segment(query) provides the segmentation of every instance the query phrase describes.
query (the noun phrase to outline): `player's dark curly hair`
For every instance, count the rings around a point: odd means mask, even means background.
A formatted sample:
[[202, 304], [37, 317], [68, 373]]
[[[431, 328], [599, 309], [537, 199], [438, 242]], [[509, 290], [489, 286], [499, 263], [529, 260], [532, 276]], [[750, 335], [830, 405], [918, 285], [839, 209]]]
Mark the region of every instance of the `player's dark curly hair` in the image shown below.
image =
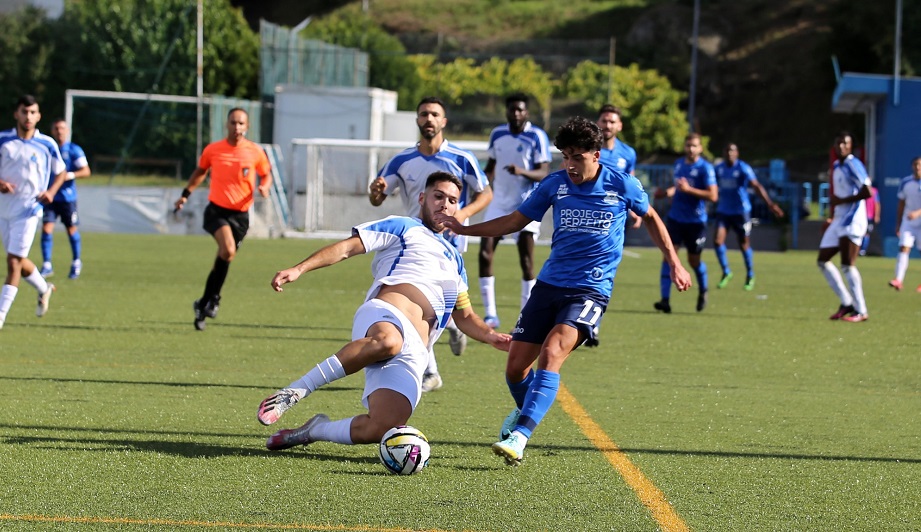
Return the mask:
[[554, 141], [555, 146], [561, 151], [568, 148], [576, 148], [586, 152], [589, 151], [600, 151], [603, 143], [603, 135], [597, 124], [583, 117], [571, 117], [560, 127]]

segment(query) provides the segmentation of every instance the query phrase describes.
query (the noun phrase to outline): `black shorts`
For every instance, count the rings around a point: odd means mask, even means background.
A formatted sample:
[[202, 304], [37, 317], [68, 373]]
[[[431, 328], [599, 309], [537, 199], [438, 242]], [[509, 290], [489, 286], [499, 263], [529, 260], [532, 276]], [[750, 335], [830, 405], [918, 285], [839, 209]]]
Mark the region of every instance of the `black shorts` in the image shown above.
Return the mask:
[[224, 226], [229, 226], [235, 242], [238, 248], [249, 230], [249, 218], [248, 211], [237, 211], [228, 209], [218, 206], [213, 203], [209, 203], [204, 212], [203, 223], [203, 229], [212, 235], [219, 229]]
[[687, 250], [689, 254], [700, 255], [702, 252], [706, 243], [706, 223], [689, 223], [679, 222], [669, 218], [666, 223], [667, 229], [673, 245], [676, 249], [683, 245]]

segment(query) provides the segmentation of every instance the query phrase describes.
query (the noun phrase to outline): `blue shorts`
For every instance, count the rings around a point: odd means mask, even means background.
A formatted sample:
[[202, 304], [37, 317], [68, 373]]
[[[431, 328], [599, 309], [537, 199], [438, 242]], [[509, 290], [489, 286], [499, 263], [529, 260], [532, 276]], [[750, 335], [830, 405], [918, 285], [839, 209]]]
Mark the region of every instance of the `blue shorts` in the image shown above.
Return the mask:
[[666, 224], [667, 229], [673, 245], [676, 249], [682, 246], [686, 248], [689, 254], [700, 255], [702, 252], [706, 243], [706, 223], [689, 223], [679, 222], [669, 218]]
[[44, 207], [43, 223], [54, 223], [59, 216], [65, 228], [68, 228], [79, 225], [79, 220], [77, 212], [77, 202], [61, 201], [55, 201]]
[[598, 345], [598, 334], [602, 318], [610, 299], [591, 290], [583, 289], [557, 287], [538, 280], [535, 285], [512, 333], [512, 340], [538, 344], [542, 344], [553, 328], [558, 324], [566, 324], [578, 330], [585, 346], [592, 347]]
[[751, 233], [751, 218], [750, 213], [742, 214], [726, 214], [716, 213], [716, 218], [717, 228], [723, 227], [736, 233], [739, 238], [749, 237]]

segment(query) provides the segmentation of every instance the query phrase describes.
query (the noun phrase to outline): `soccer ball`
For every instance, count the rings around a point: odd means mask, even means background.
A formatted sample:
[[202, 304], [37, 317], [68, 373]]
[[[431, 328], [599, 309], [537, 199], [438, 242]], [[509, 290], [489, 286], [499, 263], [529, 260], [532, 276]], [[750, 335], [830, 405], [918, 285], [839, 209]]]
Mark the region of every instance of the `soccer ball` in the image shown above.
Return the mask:
[[379, 457], [381, 462], [388, 471], [394, 474], [409, 475], [422, 470], [427, 464], [430, 457], [430, 447], [426, 436], [419, 430], [410, 426], [397, 426], [387, 431], [382, 438], [379, 447]]

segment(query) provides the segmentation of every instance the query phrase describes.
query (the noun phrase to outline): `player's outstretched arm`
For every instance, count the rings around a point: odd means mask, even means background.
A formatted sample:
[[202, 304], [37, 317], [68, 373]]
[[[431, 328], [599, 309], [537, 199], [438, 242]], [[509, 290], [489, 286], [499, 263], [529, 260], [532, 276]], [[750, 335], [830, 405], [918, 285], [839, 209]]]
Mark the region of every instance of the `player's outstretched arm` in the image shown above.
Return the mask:
[[671, 241], [664, 224], [654, 209], [650, 206], [643, 218], [645, 224], [650, 237], [663, 254], [663, 259], [670, 265], [671, 280], [679, 291], [684, 291], [691, 287], [692, 284], [690, 274], [683, 266]]
[[749, 180], [749, 182], [759, 195], [768, 207], [768, 208], [775, 217], [780, 218], [784, 216], [783, 210], [771, 199], [769, 194], [763, 185], [755, 179]]
[[507, 215], [485, 222], [466, 226], [456, 218], [440, 212], [434, 214], [434, 220], [436, 224], [443, 224], [445, 228], [460, 235], [497, 237], [513, 233], [519, 231], [532, 221], [517, 210]]
[[[481, 342], [489, 344], [497, 349], [508, 352], [511, 341], [511, 335], [497, 332], [487, 325], [483, 321], [473, 310], [469, 303], [469, 299], [466, 299], [467, 306], [460, 308], [456, 307], [452, 314], [456, 324], [460, 330], [470, 337]], [[461, 299], [467, 298], [465, 293], [459, 300], [459, 304], [461, 304]]]
[[320, 249], [293, 267], [277, 272], [271, 282], [272, 288], [278, 292], [283, 291], [282, 286], [296, 280], [304, 273], [335, 264], [356, 255], [364, 254], [366, 250], [363, 243], [359, 237], [355, 235]]

